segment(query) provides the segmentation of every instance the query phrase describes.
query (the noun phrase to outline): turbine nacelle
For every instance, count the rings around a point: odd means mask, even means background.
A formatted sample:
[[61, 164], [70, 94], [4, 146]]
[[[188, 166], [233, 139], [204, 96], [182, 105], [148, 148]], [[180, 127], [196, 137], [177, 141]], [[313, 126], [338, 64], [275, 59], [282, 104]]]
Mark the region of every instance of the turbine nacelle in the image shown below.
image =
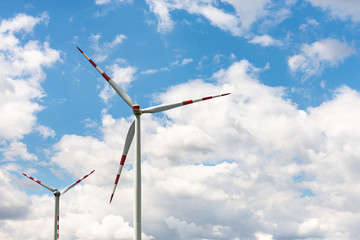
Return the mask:
[[141, 111], [140, 105], [135, 104], [135, 105], [132, 106], [133, 113], [136, 115], [141, 115], [142, 113], [142, 109]]

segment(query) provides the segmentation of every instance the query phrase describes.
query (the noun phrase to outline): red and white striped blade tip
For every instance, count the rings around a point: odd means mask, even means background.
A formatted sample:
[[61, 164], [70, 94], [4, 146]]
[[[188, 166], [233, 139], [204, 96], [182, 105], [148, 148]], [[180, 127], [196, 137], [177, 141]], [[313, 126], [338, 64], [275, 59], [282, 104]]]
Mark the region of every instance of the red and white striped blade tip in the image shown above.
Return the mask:
[[77, 46], [76, 46], [78, 50], [82, 53], [84, 52]]
[[31, 176], [24, 173], [22, 173], [22, 174], [30, 179], [35, 182], [41, 185], [51, 191], [54, 192], [56, 191], [56, 189], [44, 183], [39, 180], [36, 179]]
[[160, 105], [152, 107], [147, 108], [142, 110], [142, 113], [155, 113], [165, 111], [172, 109], [190, 104], [199, 102], [215, 98], [225, 96], [231, 94], [229, 93], [224, 93], [226, 94], [221, 94], [217, 95], [204, 97], [196, 99], [182, 101], [182, 102], [175, 103], [169, 104]]
[[134, 104], [133, 100], [132, 100], [128, 94], [111, 79], [96, 63], [90, 58], [78, 47], [77, 47], [78, 49], [84, 56], [92, 65], [102, 76], [111, 86], [119, 95], [129, 106], [130, 107], [132, 107]]
[[61, 189], [61, 194], [63, 194], [70, 190], [72, 188], [77, 184], [79, 183], [86, 178], [92, 174], [95, 170], [92, 171], [88, 174], [84, 175], [81, 179], [79, 179], [73, 183], [71, 184], [67, 187], [62, 190]]

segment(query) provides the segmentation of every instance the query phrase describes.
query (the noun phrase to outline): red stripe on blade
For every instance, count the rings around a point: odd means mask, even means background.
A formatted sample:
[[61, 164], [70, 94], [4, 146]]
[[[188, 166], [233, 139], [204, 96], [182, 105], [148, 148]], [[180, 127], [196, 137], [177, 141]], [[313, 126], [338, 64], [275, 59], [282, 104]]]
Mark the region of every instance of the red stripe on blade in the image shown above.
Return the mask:
[[223, 94], [220, 96], [224, 96], [232, 94], [230, 93], [225, 93], [227, 94]]
[[37, 180], [36, 182], [40, 184], [41, 184], [41, 181]]
[[212, 99], [212, 96], [207, 96], [209, 97], [203, 97], [202, 100], [207, 100]]
[[80, 179], [75, 182], [78, 183], [81, 181], [81, 180]]
[[114, 193], [113, 195], [112, 193], [110, 200], [110, 204], [113, 198]]
[[115, 184], [117, 184], [120, 176], [118, 173], [115, 180]]
[[90, 58], [89, 62], [96, 68], [97, 66]]
[[187, 105], [193, 103], [193, 100], [188, 100], [181, 102], [184, 104], [182, 105]]
[[108, 82], [111, 78], [104, 72], [103, 71], [102, 75]]
[[122, 155], [122, 156], [121, 160], [120, 165], [124, 165], [126, 159], [126, 155]]

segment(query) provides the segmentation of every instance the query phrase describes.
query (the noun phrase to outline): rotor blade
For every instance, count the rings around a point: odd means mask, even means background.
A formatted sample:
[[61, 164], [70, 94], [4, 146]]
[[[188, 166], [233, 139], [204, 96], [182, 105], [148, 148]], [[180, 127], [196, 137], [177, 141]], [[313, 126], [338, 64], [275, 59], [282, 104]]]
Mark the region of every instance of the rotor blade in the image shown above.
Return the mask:
[[82, 180], [86, 178], [94, 172], [96, 170], [91, 171], [89, 174], [88, 174], [83, 177], [70, 185], [61, 191], [61, 194], [64, 194], [65, 193], [77, 184], [81, 182]]
[[116, 84], [106, 73], [89, 58], [78, 46], [77, 48], [84, 56], [95, 68], [105, 79], [113, 88], [128, 105], [132, 108], [132, 106], [135, 104], [125, 91]]
[[164, 111], [175, 108], [190, 104], [194, 103], [211, 99], [228, 95], [231, 93], [225, 93], [227, 94], [222, 94], [218, 95], [205, 97], [193, 100], [189, 100], [183, 101], [178, 103], [161, 105], [148, 108], [141, 110], [142, 113], [155, 113]]
[[111, 195], [110, 202], [110, 204], [112, 200], [117, 186], [118, 181], [120, 177], [121, 172], [125, 162], [130, 146], [134, 136], [135, 130], [135, 120], [134, 120], [131, 125], [128, 131], [126, 139], [124, 146], [122, 155], [119, 168], [118, 169], [118, 173], [117, 173], [114, 185], [113, 191]]
[[30, 179], [46, 188], [51, 191], [54, 192], [56, 191], [56, 189], [44, 183], [43, 183], [40, 181], [24, 173], [22, 173], [22, 174]]

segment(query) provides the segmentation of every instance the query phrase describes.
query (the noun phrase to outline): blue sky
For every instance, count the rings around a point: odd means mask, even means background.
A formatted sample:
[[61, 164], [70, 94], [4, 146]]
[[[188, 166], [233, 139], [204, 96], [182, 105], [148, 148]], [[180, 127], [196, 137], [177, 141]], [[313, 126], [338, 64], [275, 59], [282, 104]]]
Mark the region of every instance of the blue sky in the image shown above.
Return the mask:
[[52, 236], [53, 198], [47, 190], [23, 177], [24, 172], [54, 187], [63, 188], [94, 169], [95, 173], [63, 196], [61, 202], [61, 239], [132, 239], [133, 177], [133, 151], [131, 147], [113, 204], [108, 203], [127, 131], [132, 120], [132, 112], [75, 47], [78, 46], [139, 104], [144, 108], [154, 105], [231, 92], [229, 96], [162, 113], [143, 116], [142, 130], [143, 190], [143, 239], [353, 239], [360, 234], [358, 227], [354, 225], [360, 219], [359, 198], [356, 193], [359, 188], [360, 150], [357, 144], [360, 140], [359, 121], [360, 88], [359, 45], [360, 2], [345, 0], [285, 0], [281, 1], [261, 0], [252, 1], [236, 0], [197, 1], [155, 0], [138, 1], [124, 0], [65, 1], [1, 1], [0, 9], [0, 185], [3, 195], [0, 205], [0, 239], [47, 239]]

